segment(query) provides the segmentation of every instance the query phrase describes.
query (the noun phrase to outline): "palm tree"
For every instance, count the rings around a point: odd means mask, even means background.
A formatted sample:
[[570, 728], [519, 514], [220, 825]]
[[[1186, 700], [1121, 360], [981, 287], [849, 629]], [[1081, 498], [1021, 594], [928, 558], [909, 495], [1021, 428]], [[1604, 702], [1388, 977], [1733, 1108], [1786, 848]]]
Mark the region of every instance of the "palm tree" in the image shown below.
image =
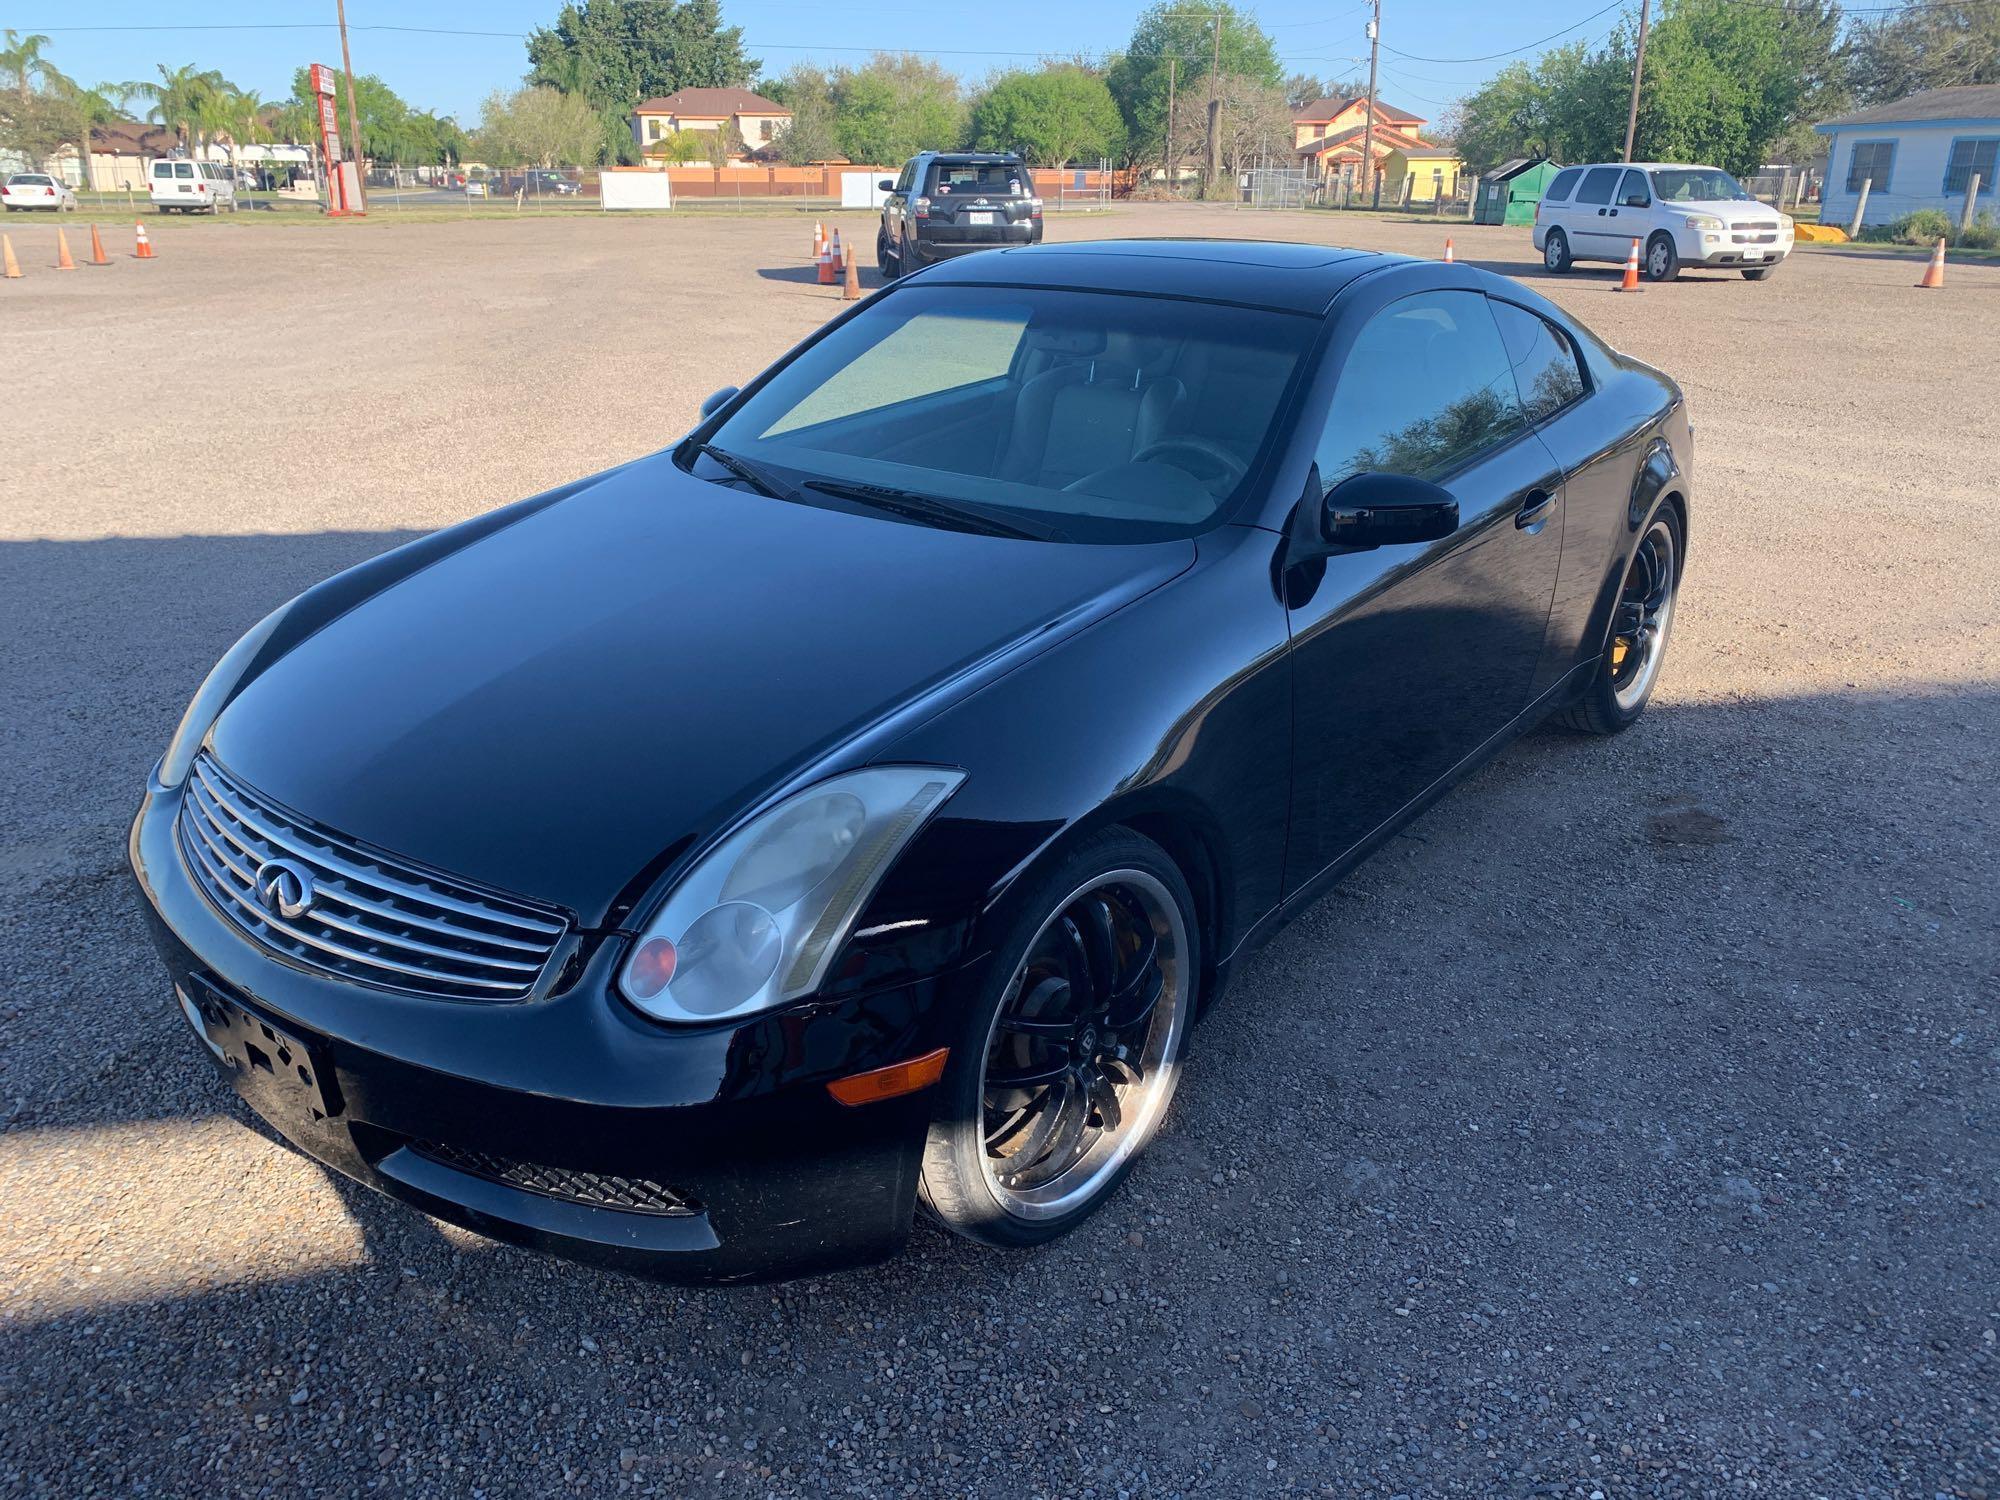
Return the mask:
[[173, 130], [185, 150], [192, 144], [205, 147], [208, 131], [217, 124], [216, 99], [234, 90], [218, 71], [199, 71], [191, 64], [176, 68], [158, 63], [159, 83], [142, 82], [134, 86], [135, 94], [154, 101], [148, 117]]
[[10, 28], [4, 32], [5, 42], [0, 45], [0, 76], [10, 77], [24, 106], [29, 102], [31, 94], [30, 81], [37, 76], [45, 82], [52, 76], [60, 76], [42, 55], [51, 42], [50, 37], [44, 34], [23, 35]]
[[91, 137], [95, 127], [132, 118], [122, 102], [129, 91], [129, 85], [106, 82], [88, 88], [56, 73], [49, 86], [74, 122], [81, 166], [82, 184], [87, 191], [95, 191], [91, 149]]

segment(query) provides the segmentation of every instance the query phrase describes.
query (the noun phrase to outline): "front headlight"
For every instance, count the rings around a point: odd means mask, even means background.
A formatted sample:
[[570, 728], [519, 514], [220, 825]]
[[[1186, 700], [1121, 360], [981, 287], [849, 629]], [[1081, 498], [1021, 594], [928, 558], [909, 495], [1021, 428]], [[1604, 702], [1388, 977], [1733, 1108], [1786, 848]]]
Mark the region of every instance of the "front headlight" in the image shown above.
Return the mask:
[[1720, 232], [1724, 226], [1722, 220], [1711, 215], [1687, 215], [1687, 222], [1695, 229], [1706, 232]]
[[1792, 216], [1780, 214], [1779, 219], [1781, 234], [1786, 237], [1792, 237], [1795, 233], [1795, 221]]
[[797, 793], [737, 828], [679, 879], [648, 922], [619, 974], [620, 990], [642, 1012], [664, 1021], [709, 1022], [751, 1015], [813, 992], [853, 923], [898, 854], [965, 778], [965, 772], [924, 766], [886, 766], [848, 773]]

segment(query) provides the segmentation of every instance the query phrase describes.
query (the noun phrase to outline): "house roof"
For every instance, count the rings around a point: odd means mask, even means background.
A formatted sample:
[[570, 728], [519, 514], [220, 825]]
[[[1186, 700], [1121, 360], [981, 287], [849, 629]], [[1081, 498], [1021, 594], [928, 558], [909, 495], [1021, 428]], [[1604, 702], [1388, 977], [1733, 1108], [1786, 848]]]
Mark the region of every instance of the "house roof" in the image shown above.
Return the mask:
[[638, 115], [672, 115], [695, 118], [727, 118], [740, 114], [790, 116], [792, 112], [789, 108], [742, 88], [698, 88], [679, 89], [672, 94], [643, 101], [634, 109]]
[[1884, 124], [1918, 124], [1967, 119], [2000, 121], [2000, 83], [1949, 87], [1925, 91], [1824, 121], [1814, 128], [1822, 133], [1835, 128]]
[[113, 122], [91, 128], [91, 149], [94, 154], [134, 156], [163, 156], [180, 145], [177, 133], [162, 127], [136, 122]]
[[[1361, 98], [1342, 98], [1329, 96], [1314, 101], [1293, 114], [1293, 124], [1321, 124], [1331, 122], [1347, 109], [1363, 102]], [[1400, 110], [1377, 98], [1375, 111], [1378, 122], [1386, 119], [1416, 125], [1425, 124], [1425, 119]]]
[[[1346, 128], [1329, 136], [1323, 136], [1296, 147], [1300, 154], [1319, 155], [1350, 146], [1357, 151], [1368, 130], [1364, 125]], [[1374, 146], [1384, 151], [1397, 149], [1421, 151], [1434, 149], [1431, 145], [1408, 133], [1387, 124], [1378, 118], [1374, 132]]]

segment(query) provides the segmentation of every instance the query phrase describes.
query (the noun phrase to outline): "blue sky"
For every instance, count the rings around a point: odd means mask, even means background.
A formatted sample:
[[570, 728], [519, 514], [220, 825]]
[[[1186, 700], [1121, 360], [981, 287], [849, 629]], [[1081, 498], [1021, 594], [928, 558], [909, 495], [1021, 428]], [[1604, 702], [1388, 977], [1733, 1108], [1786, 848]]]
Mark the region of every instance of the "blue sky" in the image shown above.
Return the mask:
[[[292, 71], [307, 61], [339, 62], [333, 0], [294, 4], [135, 0], [14, 0], [6, 26], [51, 35], [50, 61], [85, 83], [151, 78], [157, 62], [217, 68], [238, 85], [272, 96], [288, 93]], [[1005, 7], [900, 3], [846, 9], [818, 0], [723, 0], [725, 19], [743, 27], [752, 52], [772, 75], [799, 60], [856, 61], [878, 47], [926, 52], [973, 81], [998, 66], [1032, 62], [1037, 53], [1104, 52], [1123, 45], [1140, 5], [1099, 0], [1013, 0]], [[348, 17], [355, 68], [379, 74], [409, 102], [475, 122], [480, 100], [494, 88], [515, 86], [526, 67], [523, 35], [554, 17], [559, 0], [495, 0], [477, 5], [434, 0], [349, 0]], [[1458, 61], [1521, 48], [1577, 21], [1559, 40], [1598, 40], [1619, 20], [1616, 6], [1585, 22], [1603, 0], [1561, 0], [1557, 8], [1506, 0], [1385, 0], [1382, 96], [1391, 103], [1431, 118], [1507, 60]], [[1349, 0], [1275, 0], [1253, 7], [1290, 70], [1337, 77], [1365, 71], [1365, 5]]]

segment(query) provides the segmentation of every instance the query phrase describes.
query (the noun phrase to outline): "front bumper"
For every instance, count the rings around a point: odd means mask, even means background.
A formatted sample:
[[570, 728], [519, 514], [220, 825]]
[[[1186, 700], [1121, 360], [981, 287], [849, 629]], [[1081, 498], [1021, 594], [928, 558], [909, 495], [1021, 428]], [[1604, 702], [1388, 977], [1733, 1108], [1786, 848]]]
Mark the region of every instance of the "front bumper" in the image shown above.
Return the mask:
[[296, 967], [254, 946], [216, 912], [186, 874], [174, 829], [181, 794], [154, 788], [130, 831], [129, 852], [155, 943], [203, 1052], [261, 1117], [300, 1150], [351, 1179], [493, 1238], [668, 1280], [703, 1282], [777, 1278], [864, 1263], [893, 1254], [908, 1236], [931, 1091], [850, 1109], [828, 1095], [826, 1082], [942, 1046], [944, 998], [969, 971], [709, 1029], [665, 1029], [633, 1013], [609, 988], [624, 944], [582, 937], [550, 992], [517, 1003], [461, 1003], [396, 995]]
[[1786, 238], [1758, 243], [1740, 243], [1732, 231], [1713, 232], [1685, 230], [1678, 237], [1677, 249], [1683, 266], [1722, 268], [1757, 267], [1775, 265], [1787, 258], [1793, 249], [1795, 240]]

